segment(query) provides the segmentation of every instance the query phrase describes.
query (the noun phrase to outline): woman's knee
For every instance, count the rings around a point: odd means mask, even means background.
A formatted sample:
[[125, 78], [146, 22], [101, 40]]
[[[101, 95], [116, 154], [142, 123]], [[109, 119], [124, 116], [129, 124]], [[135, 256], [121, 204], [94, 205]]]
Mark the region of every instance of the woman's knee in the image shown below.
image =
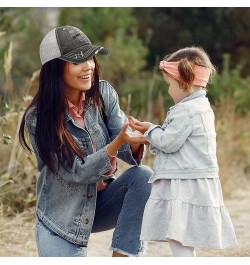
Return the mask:
[[128, 174], [130, 179], [140, 190], [144, 190], [146, 193], [147, 191], [150, 192], [151, 190], [151, 185], [152, 184], [148, 183], [149, 179], [153, 172], [151, 168], [148, 166], [143, 165], [139, 166], [134, 166], [130, 168], [126, 171], [126, 174]]
[[130, 169], [135, 171], [137, 176], [141, 178], [145, 178], [146, 181], [148, 181], [150, 177], [153, 173], [152, 169], [148, 166], [144, 165], [139, 165], [141, 166], [135, 166], [131, 168]]

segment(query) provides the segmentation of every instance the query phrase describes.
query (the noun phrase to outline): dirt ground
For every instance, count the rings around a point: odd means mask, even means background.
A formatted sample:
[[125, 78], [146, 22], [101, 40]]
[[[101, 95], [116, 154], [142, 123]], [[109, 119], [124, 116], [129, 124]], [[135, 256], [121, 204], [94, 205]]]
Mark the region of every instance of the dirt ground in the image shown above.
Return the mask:
[[[37, 253], [34, 232], [34, 208], [30, 212], [26, 212], [19, 214], [14, 218], [6, 218], [0, 213], [0, 257], [37, 257]], [[250, 185], [245, 186], [237, 189], [231, 198], [225, 200], [225, 204], [229, 211], [235, 228], [237, 238], [239, 243], [238, 248], [221, 250], [196, 249], [197, 257], [250, 257]], [[109, 249], [113, 230], [92, 234], [89, 242], [88, 253], [88, 257], [111, 257], [111, 252]], [[147, 252], [148, 253], [142, 257], [171, 257], [172, 255], [168, 243], [164, 242], [149, 242]]]

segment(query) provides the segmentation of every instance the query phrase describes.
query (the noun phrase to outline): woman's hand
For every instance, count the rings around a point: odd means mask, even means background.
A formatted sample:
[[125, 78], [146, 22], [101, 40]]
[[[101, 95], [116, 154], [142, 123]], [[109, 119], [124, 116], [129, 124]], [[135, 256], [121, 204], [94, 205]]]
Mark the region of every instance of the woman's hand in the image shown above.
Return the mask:
[[111, 143], [107, 145], [107, 151], [110, 156], [111, 157], [116, 155], [118, 150], [123, 144], [128, 143], [133, 147], [132, 150], [133, 154], [139, 148], [141, 144], [148, 144], [148, 143], [143, 136], [143, 134], [138, 131], [130, 132], [132, 131], [127, 131], [128, 126], [129, 128], [129, 123], [126, 123], [122, 128], [119, 134]]
[[127, 127], [128, 128], [130, 124], [128, 123], [126, 123], [123, 127], [121, 131], [117, 137], [121, 141], [124, 143], [126, 143], [126, 142], [131, 144], [135, 143], [140, 144], [144, 144], [146, 141], [143, 135], [140, 131], [127, 131]]
[[147, 131], [152, 124], [153, 123], [147, 122], [142, 122], [136, 119], [132, 116], [130, 116], [129, 119], [130, 123], [129, 124], [130, 127], [138, 131], [143, 134]]

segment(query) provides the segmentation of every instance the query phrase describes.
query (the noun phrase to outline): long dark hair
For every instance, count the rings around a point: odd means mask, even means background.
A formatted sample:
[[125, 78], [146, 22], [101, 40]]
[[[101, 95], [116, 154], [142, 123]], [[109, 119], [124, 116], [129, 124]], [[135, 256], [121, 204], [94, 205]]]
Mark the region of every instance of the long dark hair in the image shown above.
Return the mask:
[[[40, 157], [43, 162], [53, 173], [57, 173], [60, 165], [72, 164], [75, 156], [83, 157], [84, 153], [78, 146], [67, 129], [65, 122], [65, 110], [67, 107], [67, 102], [65, 97], [65, 93], [63, 77], [64, 66], [65, 62], [60, 59], [54, 59], [44, 64], [41, 69], [39, 79], [39, 87], [38, 91], [30, 104], [27, 108], [24, 114], [19, 131], [19, 141], [24, 148], [30, 152], [33, 152], [27, 141], [25, 134], [25, 117], [27, 112], [31, 107], [36, 106], [37, 116], [37, 120], [35, 134], [35, 141], [38, 151]], [[99, 90], [99, 64], [94, 56], [95, 67], [93, 85], [86, 94], [86, 104], [92, 100], [96, 108], [103, 114], [104, 105]]]

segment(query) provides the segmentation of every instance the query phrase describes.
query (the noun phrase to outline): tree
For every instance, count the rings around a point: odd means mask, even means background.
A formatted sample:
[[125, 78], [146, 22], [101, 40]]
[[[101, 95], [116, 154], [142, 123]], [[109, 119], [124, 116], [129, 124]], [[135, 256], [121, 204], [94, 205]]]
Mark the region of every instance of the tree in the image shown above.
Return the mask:
[[[10, 41], [12, 41], [14, 46], [13, 49], [13, 68], [12, 70], [13, 76], [23, 76], [30, 77], [33, 71], [37, 70], [40, 66], [39, 51], [39, 46], [42, 39], [44, 35], [51, 27], [56, 25], [51, 25], [51, 20], [48, 15], [50, 10], [54, 8], [23, 8], [10, 7], [6, 8], [0, 8], [0, 32], [6, 32], [4, 40], [0, 46], [0, 63], [2, 68], [4, 53], [8, 46]], [[2, 74], [3, 68], [0, 69], [0, 73]]]
[[148, 8], [134, 8], [133, 13], [137, 20], [139, 37], [146, 40], [150, 52], [148, 55], [148, 68], [153, 68], [156, 56], [163, 58], [164, 55], [183, 47], [192, 45], [201, 46], [208, 52], [213, 62], [220, 70], [223, 63], [223, 54], [227, 53], [231, 54], [232, 65], [240, 63], [244, 61], [246, 65], [245, 71], [241, 72], [246, 75], [249, 74], [247, 70], [250, 66], [250, 55], [249, 51], [250, 41], [250, 25], [249, 21], [250, 13], [250, 8], [243, 8], [221, 7], [217, 8], [209, 7], [186, 7], [156, 8], [158, 7]]

